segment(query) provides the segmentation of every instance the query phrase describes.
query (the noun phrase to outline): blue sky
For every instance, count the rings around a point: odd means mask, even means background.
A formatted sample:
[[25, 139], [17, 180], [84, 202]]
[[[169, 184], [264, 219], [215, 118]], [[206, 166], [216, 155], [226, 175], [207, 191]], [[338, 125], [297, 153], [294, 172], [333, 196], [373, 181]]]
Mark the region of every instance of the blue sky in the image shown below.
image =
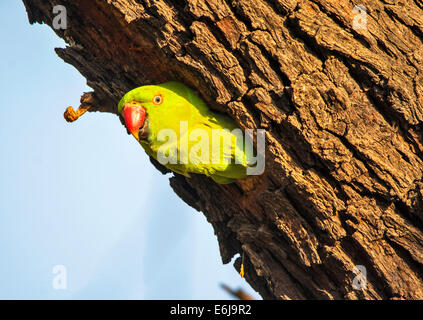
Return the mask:
[[[86, 114], [74, 124], [67, 124], [63, 118], [64, 109], [70, 105], [77, 107], [81, 93], [91, 90], [77, 70], [62, 61], [54, 52], [54, 47], [65, 47], [64, 42], [46, 25], [29, 25], [23, 4], [19, 1], [0, 1], [1, 42], [8, 45], [0, 50], [0, 155], [0, 298], [5, 299], [229, 299], [229, 295], [220, 288], [220, 282], [235, 288], [241, 287], [254, 296], [259, 297], [230, 265], [222, 264], [213, 230], [203, 215], [189, 207], [173, 193], [167, 178], [155, 170], [136, 141], [129, 137], [117, 118], [109, 114], [94, 113]], [[56, 264], [65, 266], [67, 274], [67, 289], [53, 289], [53, 268]]]

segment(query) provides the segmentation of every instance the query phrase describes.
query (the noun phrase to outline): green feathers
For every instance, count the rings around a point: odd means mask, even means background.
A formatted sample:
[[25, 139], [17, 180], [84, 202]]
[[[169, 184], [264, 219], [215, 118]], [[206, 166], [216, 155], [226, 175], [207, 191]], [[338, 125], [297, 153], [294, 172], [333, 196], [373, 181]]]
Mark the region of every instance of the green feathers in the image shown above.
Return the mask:
[[232, 119], [222, 114], [216, 113], [210, 110], [202, 99], [192, 90], [183, 84], [176, 82], [169, 82], [164, 84], [144, 86], [135, 89], [127, 93], [118, 104], [119, 113], [123, 116], [128, 129], [139, 142], [148, 154], [173, 171], [189, 177], [190, 173], [203, 174], [210, 177], [218, 183], [230, 183], [247, 176], [247, 161], [244, 151], [243, 133]]

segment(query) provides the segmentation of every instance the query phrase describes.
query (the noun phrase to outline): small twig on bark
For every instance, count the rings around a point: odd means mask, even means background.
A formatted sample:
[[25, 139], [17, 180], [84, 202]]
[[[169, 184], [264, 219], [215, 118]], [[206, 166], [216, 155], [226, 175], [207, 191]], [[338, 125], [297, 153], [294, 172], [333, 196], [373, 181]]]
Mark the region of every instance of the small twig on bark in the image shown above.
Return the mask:
[[96, 99], [93, 92], [89, 92], [83, 94], [80, 101], [81, 103], [78, 109], [75, 111], [73, 107], [69, 106], [66, 110], [64, 114], [64, 117], [67, 122], [73, 122], [77, 120], [86, 112], [96, 103]]
[[247, 294], [244, 290], [240, 289], [236, 290], [231, 289], [230, 287], [224, 284], [221, 284], [222, 288], [231, 295], [241, 300], [255, 300], [254, 298]]

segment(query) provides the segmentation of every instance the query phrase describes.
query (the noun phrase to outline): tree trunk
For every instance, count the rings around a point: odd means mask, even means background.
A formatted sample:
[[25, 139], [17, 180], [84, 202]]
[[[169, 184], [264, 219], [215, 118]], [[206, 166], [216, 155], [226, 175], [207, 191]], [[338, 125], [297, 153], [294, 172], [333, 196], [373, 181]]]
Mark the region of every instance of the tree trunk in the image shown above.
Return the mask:
[[[213, 226], [218, 239], [223, 263], [229, 263], [236, 253], [245, 254], [245, 278], [264, 298], [277, 299], [423, 299], [423, 0], [364, 0], [359, 3], [367, 9], [367, 21], [357, 20], [358, 13], [350, 1], [302, 0], [187, 0], [181, 1], [159, 0], [24, 0], [30, 22], [44, 22], [51, 26], [55, 17], [52, 6], [60, 4], [67, 8], [67, 29], [54, 31], [70, 45], [65, 49], [56, 49], [58, 55], [79, 70], [94, 90], [91, 111], [117, 112], [117, 103], [123, 94], [137, 86], [178, 80], [197, 90], [211, 108], [229, 114], [243, 128], [266, 128], [266, 168], [264, 174], [228, 185], [218, 185], [205, 176], [194, 176], [190, 179], [177, 175], [170, 178], [171, 187], [189, 205], [203, 212]], [[367, 282], [356, 282], [362, 277], [365, 266]], [[233, 265], [239, 270], [239, 257]]]

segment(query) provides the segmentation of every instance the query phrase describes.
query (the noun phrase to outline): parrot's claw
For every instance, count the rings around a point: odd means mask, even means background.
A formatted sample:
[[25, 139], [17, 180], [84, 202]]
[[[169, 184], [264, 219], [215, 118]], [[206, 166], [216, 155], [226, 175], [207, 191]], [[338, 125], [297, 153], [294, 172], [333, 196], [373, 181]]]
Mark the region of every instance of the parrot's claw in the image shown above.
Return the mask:
[[81, 116], [88, 110], [90, 106], [88, 105], [82, 105], [75, 111], [73, 107], [71, 106], [67, 108], [64, 114], [64, 117], [67, 122], [73, 122], [77, 120]]

